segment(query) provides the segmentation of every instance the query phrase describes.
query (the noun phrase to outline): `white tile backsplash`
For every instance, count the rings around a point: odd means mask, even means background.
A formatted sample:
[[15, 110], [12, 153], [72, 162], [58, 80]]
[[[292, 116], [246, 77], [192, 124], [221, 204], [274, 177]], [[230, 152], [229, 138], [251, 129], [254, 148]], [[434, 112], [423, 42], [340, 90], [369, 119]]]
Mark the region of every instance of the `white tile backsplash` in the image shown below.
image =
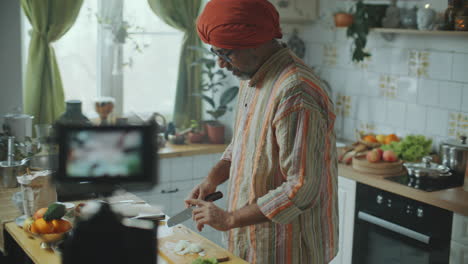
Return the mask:
[[369, 102], [369, 122], [378, 123], [382, 124], [385, 122], [386, 114], [386, 106], [387, 102], [385, 99], [381, 98], [372, 98]]
[[462, 94], [462, 108], [461, 106], [462, 111], [467, 112], [468, 112], [468, 84], [464, 84], [466, 85], [463, 85]]
[[[408, 34], [395, 34], [394, 40], [389, 41], [383, 38], [380, 33], [370, 32], [366, 49], [371, 51], [373, 57], [360, 63], [350, 63], [351, 40], [345, 37], [346, 30], [330, 29], [329, 25], [320, 20], [312, 25], [303, 25], [304, 38], [308, 41], [309, 56], [324, 51], [323, 46], [336, 47], [336, 53], [332, 48], [321, 66], [313, 62], [309, 63], [319, 68], [325, 69], [324, 74], [335, 95], [339, 92], [342, 98], [351, 98], [350, 114], [343, 117], [339, 113], [335, 125], [340, 137], [355, 139], [355, 130], [363, 124], [371, 124], [377, 133], [395, 133], [402, 135], [418, 133], [435, 138], [442, 139], [452, 135], [454, 128], [460, 134], [463, 124], [451, 129], [449, 135], [449, 113], [456, 113], [464, 116], [468, 116], [468, 46], [464, 37]], [[330, 12], [330, 7], [339, 7], [343, 1], [335, 0], [320, 0], [321, 9], [319, 13]], [[439, 0], [426, 0], [441, 12], [445, 11], [446, 3], [441, 4]], [[414, 1], [407, 1], [399, 3], [408, 7], [415, 5]]]
[[427, 125], [426, 130], [426, 134], [431, 135], [438, 135], [444, 137], [448, 136], [447, 135], [448, 127], [448, 116], [449, 112], [447, 110], [435, 108], [428, 108], [426, 119], [426, 123]]
[[418, 81], [416, 78], [407, 76], [400, 76], [398, 80], [397, 87], [396, 98], [407, 103], [416, 103], [417, 101], [418, 89]]
[[386, 123], [392, 126], [397, 127], [404, 127], [405, 121], [406, 108], [406, 104], [401, 102], [391, 100], [387, 102], [386, 109], [387, 116], [386, 117]]
[[455, 53], [453, 56], [453, 65], [452, 80], [462, 82], [468, 83], [468, 73], [467, 75], [468, 69], [468, 53], [464, 54], [465, 53]]
[[422, 105], [431, 106], [438, 106], [439, 98], [439, 82], [437, 81], [432, 80], [420, 79], [419, 83], [418, 92], [418, 98], [417, 100], [418, 104]]
[[420, 134], [424, 134], [426, 126], [426, 117], [427, 107], [415, 104], [408, 104], [407, 107], [407, 111], [405, 127], [410, 130]]
[[451, 80], [452, 68], [453, 63], [452, 58], [453, 60], [453, 54], [448, 52], [430, 52], [429, 56], [429, 60], [428, 73], [429, 78], [439, 80]]
[[459, 110], [461, 105], [462, 97], [462, 90], [463, 86], [461, 83], [447, 82], [440, 82], [439, 85], [439, 106], [442, 108], [453, 110]]

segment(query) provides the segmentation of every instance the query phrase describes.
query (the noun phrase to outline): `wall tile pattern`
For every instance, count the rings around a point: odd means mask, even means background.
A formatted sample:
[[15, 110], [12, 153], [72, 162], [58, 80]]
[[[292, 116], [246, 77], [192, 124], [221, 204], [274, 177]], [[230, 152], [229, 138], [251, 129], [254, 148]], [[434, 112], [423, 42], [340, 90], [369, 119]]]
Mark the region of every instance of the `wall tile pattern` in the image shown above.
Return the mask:
[[[332, 0], [320, 0], [321, 10], [321, 19], [313, 24], [301, 26], [301, 37], [307, 42], [307, 53], [306, 62], [313, 65], [318, 74], [330, 84], [337, 111], [336, 130], [339, 137], [352, 140], [356, 139], [356, 131], [366, 130], [376, 133], [395, 133], [400, 136], [411, 134], [424, 134], [434, 140], [434, 150], [438, 150], [438, 144], [444, 140], [462, 135], [468, 135], [468, 52], [467, 37], [421, 36], [397, 34], [393, 41], [387, 41], [379, 33], [371, 32], [368, 38], [367, 49], [372, 53], [371, 57], [360, 63], [352, 63], [351, 58], [350, 41], [346, 36], [346, 30], [337, 29], [332, 26], [331, 7], [340, 8], [344, 1]], [[442, 12], [446, 6], [435, 0], [428, 0], [438, 12]], [[399, 2], [406, 7], [421, 5], [421, 1]], [[315, 59], [321, 49], [324, 56]]]

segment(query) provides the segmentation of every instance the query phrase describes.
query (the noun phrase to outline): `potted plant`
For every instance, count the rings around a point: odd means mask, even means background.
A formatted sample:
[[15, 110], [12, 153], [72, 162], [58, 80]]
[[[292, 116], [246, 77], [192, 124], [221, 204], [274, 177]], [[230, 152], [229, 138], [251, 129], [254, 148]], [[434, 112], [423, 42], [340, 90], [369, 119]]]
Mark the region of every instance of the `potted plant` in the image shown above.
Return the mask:
[[345, 10], [340, 8], [339, 10], [333, 13], [333, 17], [334, 21], [336, 27], [349, 27], [353, 22], [353, 13], [352, 15], [351, 11], [345, 11]]
[[355, 6], [355, 10], [353, 16], [353, 23], [348, 27], [347, 32], [347, 36], [354, 40], [354, 44], [352, 58], [353, 61], [358, 62], [363, 61], [366, 57], [370, 57], [372, 55], [364, 50], [367, 43], [367, 36], [369, 32], [369, 13], [367, 7], [362, 0], [359, 0]]
[[[202, 72], [203, 77], [202, 80], [202, 93], [194, 94], [192, 95], [201, 97], [211, 108], [205, 111], [214, 119], [205, 122], [208, 138], [211, 143], [220, 144], [224, 143], [224, 132], [225, 128], [223, 124], [219, 122], [219, 118], [223, 116], [228, 110], [233, 110], [227, 106], [234, 100], [237, 95], [239, 90], [239, 86], [233, 86], [225, 89], [227, 76], [224, 71], [216, 66], [216, 56], [205, 48], [193, 47], [192, 48], [204, 53], [204, 56], [192, 64], [193, 66], [197, 66], [201, 65], [203, 67]], [[220, 91], [219, 99], [217, 100]]]
[[199, 122], [196, 120], [192, 120], [191, 119], [190, 130], [188, 133], [188, 139], [190, 143], [202, 143], [206, 135], [206, 134], [202, 129]]

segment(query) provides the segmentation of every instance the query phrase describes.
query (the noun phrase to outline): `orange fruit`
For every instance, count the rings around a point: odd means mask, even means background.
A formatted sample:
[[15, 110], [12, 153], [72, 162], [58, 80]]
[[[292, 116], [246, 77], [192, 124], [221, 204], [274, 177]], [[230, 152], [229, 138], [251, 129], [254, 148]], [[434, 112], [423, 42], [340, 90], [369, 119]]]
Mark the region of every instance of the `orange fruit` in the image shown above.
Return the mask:
[[71, 225], [70, 222], [67, 221], [62, 219], [54, 219], [56, 220], [52, 220], [53, 228], [54, 226], [53, 232], [56, 233], [60, 233], [65, 232], [71, 229]]
[[43, 217], [43, 216], [46, 212], [49, 209], [47, 208], [42, 208], [38, 209], [35, 213], [34, 212], [33, 219], [36, 220]]
[[378, 143], [378, 141], [375, 136], [371, 135], [367, 135], [363, 137], [363, 140], [367, 142]]
[[398, 142], [400, 141], [398, 137], [394, 134], [390, 134], [386, 136], [385, 139], [385, 144], [390, 144], [392, 142]]
[[42, 218], [38, 218], [40, 219], [35, 220], [34, 224], [36, 227], [38, 231], [38, 233], [42, 234], [46, 234], [53, 233], [54, 227], [51, 221], [46, 221]]
[[34, 234], [39, 234], [39, 231], [35, 224], [36, 223], [32, 223], [30, 226], [30, 227], [29, 231]]

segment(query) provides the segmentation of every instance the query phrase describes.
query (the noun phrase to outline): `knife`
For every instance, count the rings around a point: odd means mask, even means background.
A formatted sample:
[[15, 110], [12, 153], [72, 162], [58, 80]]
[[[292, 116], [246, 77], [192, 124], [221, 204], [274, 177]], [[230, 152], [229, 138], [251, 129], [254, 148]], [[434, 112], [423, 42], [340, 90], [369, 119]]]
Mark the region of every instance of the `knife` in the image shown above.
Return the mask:
[[[171, 227], [178, 224], [183, 222], [192, 217], [192, 212], [195, 206], [191, 206], [178, 213], [172, 217], [167, 221], [167, 227]], [[223, 196], [222, 192], [218, 191], [207, 195], [204, 199], [205, 201], [212, 202], [222, 198]]]

